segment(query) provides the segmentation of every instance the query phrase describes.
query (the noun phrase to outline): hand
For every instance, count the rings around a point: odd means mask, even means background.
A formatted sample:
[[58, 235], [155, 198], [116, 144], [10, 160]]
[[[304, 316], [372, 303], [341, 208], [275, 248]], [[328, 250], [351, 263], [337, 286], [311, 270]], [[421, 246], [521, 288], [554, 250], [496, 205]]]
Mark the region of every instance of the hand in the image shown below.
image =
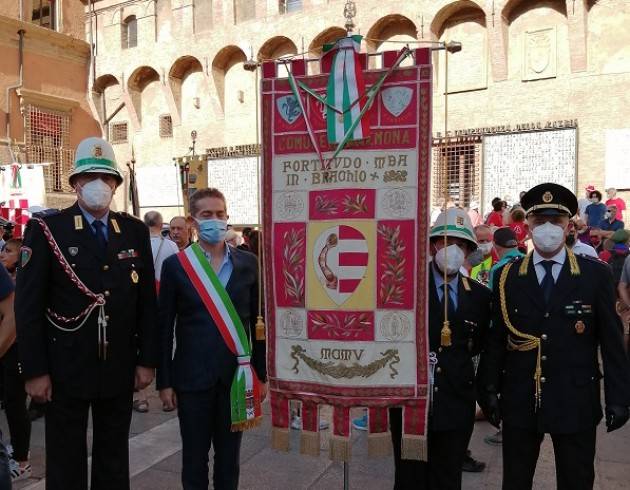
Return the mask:
[[52, 401], [52, 385], [50, 375], [44, 375], [39, 377], [31, 378], [25, 382], [25, 390], [28, 395], [38, 403], [44, 403]]
[[501, 421], [500, 405], [498, 396], [495, 389], [492, 387], [488, 387], [480, 396], [480, 406], [486, 418], [492, 425], [498, 429], [500, 429]]
[[606, 420], [607, 432], [611, 432], [622, 427], [628, 420], [630, 413], [628, 407], [621, 406], [617, 405], [610, 405], [606, 407]]
[[135, 390], [141, 390], [148, 386], [153, 380], [155, 373], [155, 369], [141, 366], [137, 366], [135, 373]]
[[261, 403], [266, 399], [268, 392], [268, 382], [262, 383], [264, 382], [260, 382], [260, 391]]
[[159, 395], [165, 409], [171, 411], [177, 409], [177, 398], [175, 393], [172, 388], [167, 388], [160, 390]]

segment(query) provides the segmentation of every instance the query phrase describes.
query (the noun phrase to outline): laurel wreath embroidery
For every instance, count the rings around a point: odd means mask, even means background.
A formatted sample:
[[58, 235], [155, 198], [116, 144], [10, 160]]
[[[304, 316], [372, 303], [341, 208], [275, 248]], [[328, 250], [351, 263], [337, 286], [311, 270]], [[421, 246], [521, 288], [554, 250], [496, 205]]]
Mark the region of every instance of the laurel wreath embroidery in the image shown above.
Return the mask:
[[315, 207], [318, 213], [323, 214], [332, 215], [337, 214], [338, 210], [338, 206], [336, 201], [332, 199], [326, 199], [320, 195], [315, 198]]
[[353, 197], [346, 195], [342, 203], [345, 212], [351, 214], [356, 214], [367, 213], [368, 209], [366, 202], [366, 194], [358, 194]]
[[314, 332], [322, 330], [327, 334], [328, 338], [342, 339], [355, 338], [359, 338], [366, 330], [372, 328], [368, 313], [348, 314], [343, 317], [343, 321], [339, 316], [322, 313], [313, 313], [311, 317]]
[[379, 294], [382, 305], [401, 305], [403, 302], [403, 295], [405, 292], [405, 273], [406, 259], [403, 254], [406, 247], [400, 237], [400, 226], [392, 227], [381, 225], [378, 228], [378, 233], [387, 242], [387, 246], [382, 264], [384, 272], [382, 273], [380, 278], [381, 282]]
[[342, 363], [335, 364], [334, 362], [322, 362], [307, 355], [305, 349], [299, 345], [293, 345], [291, 349], [291, 357], [295, 362], [292, 368], [295, 373], [299, 373], [299, 364], [301, 360], [310, 368], [325, 376], [329, 376], [336, 379], [361, 377], [366, 378], [371, 376], [380, 370], [388, 366], [391, 371], [390, 378], [393, 379], [397, 376], [398, 372], [394, 366], [400, 362], [400, 357], [397, 349], [389, 349], [379, 354], [383, 357], [363, 366], [356, 362], [349, 366]]
[[282, 269], [285, 285], [284, 289], [286, 298], [291, 300], [296, 305], [303, 305], [304, 301], [304, 257], [302, 253], [302, 249], [305, 239], [304, 235], [294, 228], [289, 231], [285, 232], [283, 238], [285, 243], [283, 251], [282, 262]]
[[[358, 215], [356, 214], [368, 213], [368, 208], [365, 194], [357, 194], [353, 196], [347, 194], [341, 202], [341, 207], [344, 213]], [[337, 200], [320, 195], [315, 198], [315, 208], [318, 213], [326, 215], [335, 215], [339, 213], [340, 205]]]

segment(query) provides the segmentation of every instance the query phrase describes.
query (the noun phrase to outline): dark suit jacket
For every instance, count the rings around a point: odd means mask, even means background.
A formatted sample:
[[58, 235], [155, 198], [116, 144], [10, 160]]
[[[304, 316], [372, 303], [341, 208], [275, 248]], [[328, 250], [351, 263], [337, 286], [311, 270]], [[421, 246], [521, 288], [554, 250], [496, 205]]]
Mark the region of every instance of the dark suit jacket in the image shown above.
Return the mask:
[[[159, 317], [161, 360], [157, 375], [157, 388], [162, 389], [171, 387], [179, 391], [198, 391], [207, 389], [220, 382], [230, 387], [237, 365], [236, 358], [226, 345], [219, 331], [175, 254], [164, 261], [161, 276], [159, 300]], [[234, 305], [252, 342], [252, 364], [260, 380], [266, 382], [265, 351], [265, 341], [255, 341], [255, 325], [258, 312], [258, 269], [257, 258], [251, 253], [232, 248], [230, 258], [234, 269], [225, 288]], [[172, 358], [174, 328], [175, 329], [176, 347], [174, 358]]]
[[[483, 388], [492, 386], [498, 389], [502, 398], [501, 405], [503, 421], [510, 426], [549, 433], [573, 433], [590, 429], [601, 420], [599, 347], [604, 366], [606, 403], [624, 406], [630, 405], [630, 367], [623, 345], [621, 323], [615, 311], [615, 294], [610, 267], [596, 259], [576, 256], [582, 274], [571, 276], [568, 257], [556, 282], [549, 305], [545, 304], [532, 259], [526, 275], [519, 277], [520, 258], [513, 263], [506, 280], [506, 299], [510, 322], [521, 332], [547, 338], [542, 341], [542, 405], [536, 412], [534, 397], [535, 391], [533, 378], [536, 365], [537, 349], [528, 352], [508, 350], [506, 346], [508, 331], [500, 311], [499, 280], [503, 269], [498, 270], [495, 277], [494, 298], [495, 309], [493, 323], [479, 370], [479, 385]], [[577, 322], [583, 322], [584, 329], [581, 334], [576, 327]]]
[[435, 367], [435, 376], [432, 411], [429, 420], [429, 429], [434, 430], [459, 430], [469, 429], [474, 422], [476, 396], [474, 367], [472, 358], [479, 353], [488, 329], [491, 316], [491, 293], [489, 289], [470, 278], [466, 279], [471, 291], [466, 290], [462, 277], [459, 277], [457, 309], [454, 318], [449, 318], [453, 344], [449, 347], [441, 347], [440, 343], [444, 317], [442, 304], [439, 299], [434, 280], [434, 267], [430, 265], [429, 284], [429, 350], [437, 354], [438, 362]]
[[[78, 276], [92, 292], [106, 294], [107, 335], [109, 342], [106, 361], [98, 358], [98, 309], [93, 311], [84, 326], [75, 332], [64, 332], [53, 326], [45, 317], [47, 308], [66, 317], [75, 317], [91, 302], [69, 279], [54, 256], [40, 225], [30, 220], [22, 244], [32, 250], [32, 256], [25, 266], [18, 268], [15, 304], [17, 335], [23, 373], [26, 379], [46, 374], [51, 374], [54, 390], [64, 390], [68, 395], [83, 398], [112, 397], [133, 389], [135, 366], [153, 367], [157, 365], [158, 357], [154, 271], [148, 229], [141, 221], [124, 213], [109, 212], [108, 247], [105, 257], [98, 249], [96, 239], [77, 204], [71, 207], [43, 217], [64, 255]], [[138, 257], [128, 257], [119, 254], [132, 248]], [[75, 218], [80, 220], [82, 229], [76, 230]], [[117, 221], [119, 232], [113, 227], [112, 218]], [[137, 284], [132, 277], [134, 269], [137, 275]], [[77, 326], [76, 322], [66, 326]]]

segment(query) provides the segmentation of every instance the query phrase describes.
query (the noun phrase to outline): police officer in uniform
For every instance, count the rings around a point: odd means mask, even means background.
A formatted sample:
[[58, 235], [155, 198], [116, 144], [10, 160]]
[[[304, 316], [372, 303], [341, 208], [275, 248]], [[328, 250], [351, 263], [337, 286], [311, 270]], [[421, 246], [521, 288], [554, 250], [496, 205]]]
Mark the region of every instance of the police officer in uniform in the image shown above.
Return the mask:
[[620, 428], [628, 420], [630, 400], [630, 367], [622, 342], [622, 328], [615, 310], [615, 297], [613, 279], [609, 267], [599, 260], [576, 255], [565, 246], [569, 220], [578, 211], [577, 199], [569, 190], [557, 184], [545, 183], [532, 188], [522, 198], [535, 250], [524, 258], [517, 258], [497, 271], [494, 277], [494, 317], [479, 369], [480, 404], [491, 423], [503, 426], [503, 490], [531, 490], [541, 442], [547, 432], [552, 436], [555, 457], [558, 490], [589, 490], [593, 488], [596, 427], [601, 419], [599, 350], [603, 362], [606, 424], [609, 432]]
[[158, 358], [154, 274], [148, 228], [136, 218], [109, 210], [113, 194], [124, 179], [117, 169], [112, 145], [99, 138], [88, 138], [80, 143], [77, 149], [74, 169], [68, 180], [77, 193], [77, 202], [69, 208], [30, 220], [25, 233], [17, 279], [15, 310], [21, 364], [28, 394], [38, 402], [46, 402], [46, 489], [51, 490], [84, 490], [88, 488], [87, 453], [87, 436], [88, 411], [92, 413], [93, 437], [91, 490], [129, 490], [128, 441], [134, 388], [142, 389], [151, 383]]
[[428, 426], [428, 462], [401, 460], [402, 409], [390, 408], [390, 421], [395, 463], [395, 490], [457, 490], [461, 488], [462, 466], [474, 425], [476, 406], [475, 376], [473, 357], [479, 354], [491, 317], [490, 290], [481, 284], [462, 275], [460, 271], [468, 254], [478, 247], [468, 214], [463, 209], [451, 208], [439, 215], [430, 233], [430, 248], [432, 259], [429, 269], [429, 326], [430, 410]]

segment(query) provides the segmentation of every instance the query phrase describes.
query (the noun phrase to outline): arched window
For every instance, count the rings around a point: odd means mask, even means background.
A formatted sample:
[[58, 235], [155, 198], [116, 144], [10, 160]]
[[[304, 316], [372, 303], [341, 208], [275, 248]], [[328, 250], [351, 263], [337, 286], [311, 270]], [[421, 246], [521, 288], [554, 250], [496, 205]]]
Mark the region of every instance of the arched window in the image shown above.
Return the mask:
[[121, 26], [121, 43], [122, 49], [132, 48], [137, 46], [137, 20], [135, 15], [126, 17]]

